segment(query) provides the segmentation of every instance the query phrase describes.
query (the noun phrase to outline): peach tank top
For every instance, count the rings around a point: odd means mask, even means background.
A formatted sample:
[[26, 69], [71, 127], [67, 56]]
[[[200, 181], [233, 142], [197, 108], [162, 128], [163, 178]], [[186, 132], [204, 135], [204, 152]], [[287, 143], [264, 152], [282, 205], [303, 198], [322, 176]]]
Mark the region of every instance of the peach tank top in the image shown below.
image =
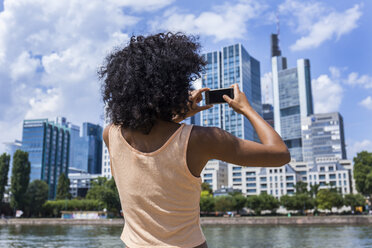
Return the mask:
[[200, 225], [200, 209], [201, 177], [196, 177], [189, 171], [186, 161], [186, 151], [191, 130], [193, 126], [183, 123], [158, 150], [148, 153], [138, 151], [129, 144], [122, 135], [120, 125], [112, 125], [109, 130], [110, 166], [118, 190], [125, 221], [123, 231], [120, 238], [129, 248], [159, 247], [190, 248], [200, 245], [206, 241]]

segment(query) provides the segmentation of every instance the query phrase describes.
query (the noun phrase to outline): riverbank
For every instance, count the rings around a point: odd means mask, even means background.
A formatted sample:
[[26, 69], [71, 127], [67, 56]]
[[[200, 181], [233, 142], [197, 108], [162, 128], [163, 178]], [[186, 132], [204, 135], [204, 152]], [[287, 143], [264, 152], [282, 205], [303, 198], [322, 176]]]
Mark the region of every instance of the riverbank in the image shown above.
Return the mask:
[[[201, 225], [215, 225], [213, 224], [234, 225], [236, 224], [241, 225], [372, 225], [372, 216], [297, 216], [291, 217], [279, 216], [281, 217], [273, 216], [269, 217], [201, 217], [200, 219]], [[96, 220], [70, 219], [48, 218], [13, 218], [11, 219], [0, 219], [0, 225], [124, 225], [124, 219], [104, 219]]]

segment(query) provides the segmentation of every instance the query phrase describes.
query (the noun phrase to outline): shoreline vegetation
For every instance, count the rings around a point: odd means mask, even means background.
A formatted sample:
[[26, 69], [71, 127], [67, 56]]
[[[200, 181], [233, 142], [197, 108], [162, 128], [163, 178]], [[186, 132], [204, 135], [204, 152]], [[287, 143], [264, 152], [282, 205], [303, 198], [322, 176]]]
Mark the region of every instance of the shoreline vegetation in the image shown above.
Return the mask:
[[[236, 224], [241, 225], [372, 225], [372, 216], [366, 216], [362, 215], [354, 216], [337, 216], [294, 216], [290, 217], [284, 216], [279, 216], [239, 217], [201, 217], [200, 220], [201, 225], [214, 225], [225, 224], [232, 225]], [[50, 218], [12, 218], [8, 219], [0, 219], [0, 226], [11, 225], [124, 225], [124, 219], [117, 218], [111, 219], [72, 219]]]

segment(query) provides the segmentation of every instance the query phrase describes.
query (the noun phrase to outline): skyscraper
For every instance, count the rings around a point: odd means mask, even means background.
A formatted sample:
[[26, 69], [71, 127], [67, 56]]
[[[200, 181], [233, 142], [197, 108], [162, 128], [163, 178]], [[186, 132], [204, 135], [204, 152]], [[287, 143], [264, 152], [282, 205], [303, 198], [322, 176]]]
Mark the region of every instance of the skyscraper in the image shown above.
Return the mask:
[[265, 104], [262, 105], [263, 109], [263, 119], [267, 122], [274, 128], [274, 117], [273, 106], [270, 104], [265, 103]]
[[302, 118], [313, 114], [313, 104], [311, 88], [310, 65], [310, 61], [307, 59], [301, 59], [297, 60], [297, 66], [293, 68], [287, 68], [287, 61], [285, 57], [282, 57], [279, 48], [277, 35], [273, 34], [271, 37], [272, 45], [272, 66], [273, 82], [274, 120], [275, 130], [279, 133], [286, 144], [291, 154], [291, 157], [297, 161], [303, 161], [302, 145], [301, 122]]
[[308, 161], [310, 166], [318, 160], [324, 160], [324, 158], [329, 158], [331, 157], [341, 159], [346, 159], [346, 153], [344, 136], [344, 132], [343, 119], [340, 113], [336, 112], [330, 113], [314, 114], [304, 118], [302, 126], [303, 150], [304, 161]]
[[[101, 172], [102, 176], [103, 176], [109, 179], [112, 177], [110, 163], [110, 159], [108, 149], [105, 143], [103, 141], [102, 148], [102, 161]], [[105, 105], [104, 112], [104, 122], [103, 129], [110, 124], [110, 119], [106, 118], [106, 107]]]
[[[216, 51], [204, 54], [203, 55], [207, 63], [205, 72], [202, 75], [202, 87], [208, 87], [212, 89], [225, 88], [230, 87], [233, 83], [238, 83], [240, 90], [244, 92], [255, 111], [261, 115], [262, 113], [260, 75], [260, 63], [248, 53], [244, 47], [240, 44], [236, 44], [224, 47], [220, 51]], [[226, 104], [216, 104], [211, 108], [201, 112], [201, 126], [213, 126], [221, 128], [240, 138], [249, 140], [260, 141], [251, 124], [247, 118], [237, 113]], [[245, 174], [244, 172], [249, 168], [231, 164], [228, 164], [228, 174], [229, 182], [233, 188], [245, 193], [247, 192], [247, 187]], [[218, 171], [225, 171], [222, 165], [212, 167], [206, 166], [203, 171], [202, 176], [204, 181], [208, 183], [211, 179], [203, 175], [211, 175], [211, 169]], [[212, 181], [212, 186], [216, 183]]]
[[[221, 52], [218, 51], [202, 54], [207, 62], [206, 71], [202, 75], [202, 87], [208, 87], [213, 89], [230, 87], [233, 83], [238, 83], [240, 90], [244, 92], [255, 111], [262, 115], [260, 76], [260, 63], [247, 52], [241, 44], [237, 44], [229, 46], [223, 47]], [[241, 138], [252, 140], [259, 141], [258, 137], [248, 119], [242, 115], [238, 114], [226, 104], [218, 104], [207, 110], [201, 112], [201, 126], [217, 126]]]
[[102, 127], [99, 125], [94, 124], [86, 122], [84, 123], [83, 124], [83, 132], [82, 137], [87, 137], [88, 139], [88, 152], [87, 163], [88, 173], [93, 174], [100, 174], [101, 172], [102, 156]]
[[68, 173], [69, 161], [70, 129], [62, 125], [61, 119], [56, 119], [56, 121], [48, 121], [48, 119], [34, 119], [32, 120], [24, 120], [23, 126], [22, 145], [22, 150], [29, 153], [29, 159], [31, 166], [30, 181], [37, 180], [35, 179], [44, 180], [49, 186], [48, 199], [55, 199], [56, 193], [59, 174], [64, 173], [67, 177]]

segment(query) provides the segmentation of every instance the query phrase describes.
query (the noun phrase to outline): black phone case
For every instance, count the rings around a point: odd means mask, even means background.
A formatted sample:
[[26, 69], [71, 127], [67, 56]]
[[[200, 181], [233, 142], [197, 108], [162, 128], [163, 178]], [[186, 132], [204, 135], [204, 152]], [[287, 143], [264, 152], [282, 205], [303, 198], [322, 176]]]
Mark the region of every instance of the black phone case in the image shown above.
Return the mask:
[[221, 88], [223, 89], [218, 89], [207, 91], [206, 90], [205, 95], [206, 105], [213, 104], [220, 104], [227, 103], [223, 100], [220, 102], [211, 102], [211, 99], [210, 94], [213, 94], [213, 92], [224, 90], [224, 91], [227, 90], [229, 91], [226, 93], [225, 94], [229, 96], [229, 97], [233, 99], [234, 97], [234, 92], [233, 88]]

